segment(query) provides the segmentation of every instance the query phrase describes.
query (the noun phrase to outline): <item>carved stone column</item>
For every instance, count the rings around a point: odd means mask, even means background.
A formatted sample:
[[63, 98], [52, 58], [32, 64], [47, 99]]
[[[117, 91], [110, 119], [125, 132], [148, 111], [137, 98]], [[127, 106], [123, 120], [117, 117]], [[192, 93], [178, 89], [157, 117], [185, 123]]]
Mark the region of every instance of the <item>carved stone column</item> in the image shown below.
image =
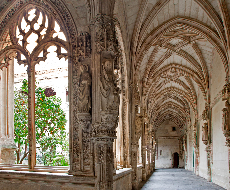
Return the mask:
[[225, 108], [223, 108], [223, 116], [222, 120], [223, 120], [222, 128], [224, 135], [226, 138], [226, 146], [230, 147], [230, 83], [228, 83], [223, 87], [222, 94], [222, 100], [225, 101]]
[[196, 175], [199, 175], [199, 143], [197, 131], [197, 120], [196, 118], [193, 126], [193, 143], [195, 155], [195, 171]]
[[150, 168], [151, 164], [150, 157], [151, 150], [150, 139], [150, 133], [148, 130], [147, 135], [147, 159], [148, 163], [147, 168], [147, 175], [151, 174], [150, 173]]
[[142, 129], [142, 152], [141, 150], [142, 154], [142, 166], [143, 164], [142, 173], [142, 180], [145, 181], [147, 176], [147, 162], [146, 164], [147, 156], [146, 154], [147, 150], [147, 143], [146, 145], [147, 137], [147, 132], [146, 134], [147, 129], [147, 125], [141, 121], [140, 120], [140, 124], [139, 124]]
[[1, 75], [1, 139], [3, 142], [6, 137], [6, 128], [7, 122], [6, 124], [7, 120], [7, 68], [5, 67], [3, 67]]
[[138, 186], [137, 171], [137, 156], [138, 144], [134, 142], [133, 142], [131, 146], [132, 149], [131, 152], [132, 163], [131, 161], [133, 171], [132, 176], [132, 189], [137, 190]]
[[71, 116], [73, 119], [72, 124], [70, 127], [70, 169], [69, 174], [74, 175], [89, 176], [93, 176], [93, 151], [91, 139], [92, 137], [92, 121], [91, 108], [92, 92], [91, 88], [92, 84], [91, 69], [91, 61], [90, 57], [91, 53], [91, 36], [87, 33], [81, 33], [77, 38], [76, 44], [76, 48], [74, 52], [75, 57], [71, 60], [72, 64], [72, 75], [73, 81], [72, 81], [71, 91], [72, 91], [70, 104]]
[[1, 110], [1, 124], [2, 122], [1, 129], [1, 145], [0, 143], [1, 151], [1, 162], [5, 164], [15, 164], [16, 156], [15, 158], [14, 151], [16, 150], [16, 146], [14, 142], [14, 58], [13, 54], [9, 56], [11, 58], [6, 60], [8, 64], [8, 67], [4, 67], [2, 70], [2, 78], [1, 83], [2, 88], [1, 91], [2, 95], [1, 102], [2, 105]]
[[127, 111], [127, 106], [128, 102], [125, 97], [124, 99], [123, 97], [123, 103], [122, 114], [122, 118], [123, 134], [123, 167], [127, 168], [130, 167], [130, 162], [129, 155], [130, 153], [129, 148], [130, 138], [130, 134], [129, 130], [128, 121], [127, 116], [128, 118]]
[[[222, 126], [222, 130], [226, 139], [226, 145], [228, 148], [228, 156], [229, 170], [230, 172], [230, 83], [226, 83], [223, 88], [222, 93], [222, 100], [225, 101], [225, 106], [222, 111], [223, 111], [223, 116], [222, 120], [223, 120]], [[230, 177], [230, 173], [229, 171], [229, 175]]]
[[113, 190], [113, 174], [114, 166], [113, 143], [116, 136], [116, 128], [118, 124], [119, 104], [119, 91], [118, 84], [119, 80], [118, 75], [119, 63], [118, 65], [119, 54], [115, 32], [115, 26], [114, 19], [108, 16], [102, 14], [98, 14], [92, 21], [91, 27], [92, 35], [92, 54], [93, 58], [92, 87], [92, 94], [93, 100], [92, 105], [92, 129], [94, 156], [94, 163], [96, 182], [95, 189], [106, 190]]
[[155, 135], [156, 133], [153, 129], [152, 131], [152, 148], [151, 146], [152, 150], [152, 153], [151, 151], [152, 156], [151, 154], [152, 162], [151, 171], [153, 172], [155, 169], [155, 162], [156, 148], [156, 136]]
[[202, 140], [205, 145], [206, 145], [207, 159], [208, 175], [208, 181], [211, 181], [211, 168], [212, 164], [211, 163], [212, 157], [212, 153], [211, 134], [211, 112], [210, 106], [207, 102], [205, 105], [205, 110], [203, 111], [202, 118], [204, 120], [204, 124], [202, 128]]

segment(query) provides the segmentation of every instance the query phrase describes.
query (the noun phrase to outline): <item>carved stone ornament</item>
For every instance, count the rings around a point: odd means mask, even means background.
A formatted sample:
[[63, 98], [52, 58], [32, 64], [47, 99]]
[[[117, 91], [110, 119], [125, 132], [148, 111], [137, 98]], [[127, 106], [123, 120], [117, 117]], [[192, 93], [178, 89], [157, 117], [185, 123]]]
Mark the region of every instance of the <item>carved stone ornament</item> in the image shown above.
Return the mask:
[[76, 47], [77, 46], [75, 50], [76, 51], [75, 54], [76, 52], [77, 61], [83, 61], [86, 57], [90, 57], [91, 55], [91, 37], [89, 33], [81, 33], [77, 38], [77, 43]]
[[210, 107], [208, 103], [206, 103], [205, 106], [205, 108], [202, 114], [202, 118], [204, 121], [208, 121], [209, 119], [209, 115]]
[[114, 71], [115, 65], [114, 54], [111, 52], [110, 52], [106, 51], [108, 52], [103, 52], [101, 56], [102, 57], [101, 70], [100, 84], [101, 102], [101, 110], [104, 112], [113, 112], [114, 114], [114, 110], [118, 115], [119, 104], [119, 100], [120, 100], [119, 96], [120, 90], [118, 86], [117, 85], [117, 75]]
[[137, 140], [139, 137], [141, 137], [142, 128], [143, 120], [143, 116], [136, 115], [138, 116], [135, 117], [135, 121], [136, 135]]
[[108, 113], [105, 112], [101, 114], [101, 122], [93, 125], [93, 136], [100, 137], [111, 137], [115, 138], [116, 136], [116, 129], [118, 121], [118, 114], [117, 112], [111, 113], [112, 112]]
[[230, 83], [226, 83], [223, 88], [222, 93], [222, 100], [224, 101], [228, 101], [229, 103], [230, 99]]
[[99, 14], [99, 15], [96, 16], [93, 22], [93, 23], [95, 26], [95, 37], [96, 49], [97, 53], [100, 53], [104, 51], [118, 52], [118, 42], [116, 38], [115, 24], [115, 20], [112, 18], [108, 16]]
[[193, 126], [193, 146], [196, 147], [197, 147], [197, 120], [196, 118]]
[[91, 108], [91, 85], [92, 81], [91, 76], [89, 72], [89, 66], [86, 64], [81, 64], [80, 67], [79, 72], [80, 72], [79, 76], [78, 93], [78, 112], [81, 113], [89, 113]]
[[222, 120], [222, 128], [224, 135], [226, 138], [226, 146], [230, 147], [230, 106], [229, 102], [230, 98], [230, 84], [228, 83], [224, 85], [222, 92], [222, 100], [225, 101], [225, 107], [221, 110], [223, 111]]
[[73, 164], [71, 169], [69, 173], [71, 174], [75, 174], [77, 172], [82, 172], [89, 171], [90, 169], [90, 164], [92, 160], [89, 159], [91, 159], [90, 155], [91, 155], [90, 145], [90, 141], [92, 136], [91, 121], [91, 115], [86, 113], [84, 114], [78, 114], [77, 125], [79, 127], [74, 127], [73, 130]]
[[228, 101], [226, 101], [225, 104], [226, 107], [222, 109], [223, 113], [222, 120], [223, 120], [222, 127], [223, 132], [225, 137], [226, 137], [226, 146], [230, 147], [230, 114], [229, 116], [230, 112], [230, 103], [229, 105]]
[[204, 126], [202, 126], [202, 140], [205, 145], [209, 144], [208, 143], [208, 122], [207, 124], [205, 121]]

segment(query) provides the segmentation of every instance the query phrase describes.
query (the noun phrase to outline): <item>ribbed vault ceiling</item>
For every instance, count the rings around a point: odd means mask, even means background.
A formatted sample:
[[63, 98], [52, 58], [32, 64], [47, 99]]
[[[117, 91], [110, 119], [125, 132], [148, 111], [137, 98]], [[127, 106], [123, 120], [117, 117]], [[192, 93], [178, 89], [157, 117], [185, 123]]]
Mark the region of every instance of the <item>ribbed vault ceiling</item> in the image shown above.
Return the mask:
[[[210, 73], [213, 51], [217, 51], [223, 63], [226, 72], [228, 72], [227, 59], [225, 56], [226, 44], [223, 28], [220, 18], [220, 11], [218, 7], [218, 1], [190, 0], [118, 0], [123, 2], [127, 12], [126, 16], [128, 36], [130, 37], [132, 52], [135, 58], [135, 67], [140, 85], [143, 89], [141, 90], [143, 99], [145, 103], [152, 122], [156, 128], [167, 120], [172, 121], [182, 129], [190, 117], [191, 110], [197, 118], [197, 101], [198, 93], [202, 94], [206, 103], [210, 103], [209, 91]], [[119, 10], [118, 2], [114, 12], [118, 14]]]

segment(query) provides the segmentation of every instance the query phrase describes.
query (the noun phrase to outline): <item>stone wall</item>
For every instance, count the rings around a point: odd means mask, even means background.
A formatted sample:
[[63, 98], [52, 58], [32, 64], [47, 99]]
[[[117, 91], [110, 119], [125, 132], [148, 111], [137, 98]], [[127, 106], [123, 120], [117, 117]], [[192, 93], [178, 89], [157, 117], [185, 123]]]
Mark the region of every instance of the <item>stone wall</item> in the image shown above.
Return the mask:
[[[173, 164], [173, 153], [177, 152], [178, 154], [179, 152], [179, 144], [178, 139], [170, 139], [164, 138], [166, 139], [158, 139], [158, 159], [156, 159], [156, 168], [172, 168]], [[181, 159], [179, 162], [180, 163]]]
[[118, 170], [117, 169], [116, 174], [113, 179], [114, 180], [113, 183], [113, 189], [115, 190], [119, 189], [120, 190], [131, 190], [132, 188], [132, 169], [130, 168], [125, 168], [123, 169]]
[[211, 97], [213, 106], [212, 111], [212, 131], [213, 155], [212, 176], [212, 181], [217, 184], [225, 188], [229, 188], [229, 174], [228, 159], [229, 161], [228, 152], [228, 148], [225, 144], [226, 140], [223, 133], [222, 128], [223, 123], [222, 122], [222, 113], [223, 115], [222, 109], [223, 109], [225, 105], [224, 101], [221, 100], [220, 95], [219, 95], [222, 89], [225, 82], [225, 79], [223, 75], [224, 69], [221, 62], [220, 58], [217, 53], [218, 52], [214, 51], [213, 56], [212, 73], [212, 77], [213, 75], [211, 82], [212, 86], [211, 91]]
[[[91, 190], [95, 189], [94, 184], [95, 182], [93, 177], [84, 177], [80, 178], [74, 177], [70, 175], [64, 174], [47, 174], [49, 173], [44, 174], [38, 173], [20, 172], [3, 172], [3, 170], [0, 174], [0, 190], [10, 190], [14, 189], [23, 190], [29, 190], [33, 189], [40, 190], [74, 190], [78, 189], [85, 190]], [[116, 171], [116, 175], [113, 176], [113, 189], [126, 190], [132, 190], [132, 168], [125, 168]], [[138, 183], [142, 182], [142, 167], [138, 167]]]
[[[167, 121], [163, 123], [159, 128], [156, 135], [157, 141], [157, 148], [156, 159], [155, 164], [156, 162], [156, 168], [169, 168], [173, 167], [173, 154], [177, 152], [179, 155], [180, 153], [179, 141], [180, 135], [180, 130], [178, 126], [177, 126], [172, 122], [167, 122]], [[179, 167], [184, 167], [184, 155], [181, 155], [179, 158]], [[174, 132], [173, 127], [175, 127], [175, 131]]]

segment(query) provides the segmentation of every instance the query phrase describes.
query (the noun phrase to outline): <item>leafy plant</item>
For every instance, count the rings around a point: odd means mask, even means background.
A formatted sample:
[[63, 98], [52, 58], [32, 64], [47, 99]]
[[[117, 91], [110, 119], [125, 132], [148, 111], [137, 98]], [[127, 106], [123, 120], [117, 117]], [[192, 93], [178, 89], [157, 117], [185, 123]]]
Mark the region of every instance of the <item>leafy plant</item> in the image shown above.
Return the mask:
[[[61, 152], [68, 152], [68, 143], [66, 129], [66, 122], [67, 122], [65, 113], [61, 107], [61, 99], [55, 95], [48, 97], [45, 94], [45, 89], [40, 87], [36, 87], [35, 92], [35, 115], [36, 137], [36, 142], [39, 149], [37, 149], [37, 157], [39, 157], [38, 153], [40, 152], [42, 156], [40, 161], [45, 165], [64, 165], [68, 164], [68, 160], [66, 156]], [[27, 157], [28, 153], [28, 108], [28, 82], [24, 79], [21, 87], [19, 91], [15, 91], [15, 111], [14, 109], [15, 141], [18, 145], [17, 156], [17, 163], [21, 163]], [[66, 160], [66, 162], [62, 161], [58, 161], [56, 160]]]

